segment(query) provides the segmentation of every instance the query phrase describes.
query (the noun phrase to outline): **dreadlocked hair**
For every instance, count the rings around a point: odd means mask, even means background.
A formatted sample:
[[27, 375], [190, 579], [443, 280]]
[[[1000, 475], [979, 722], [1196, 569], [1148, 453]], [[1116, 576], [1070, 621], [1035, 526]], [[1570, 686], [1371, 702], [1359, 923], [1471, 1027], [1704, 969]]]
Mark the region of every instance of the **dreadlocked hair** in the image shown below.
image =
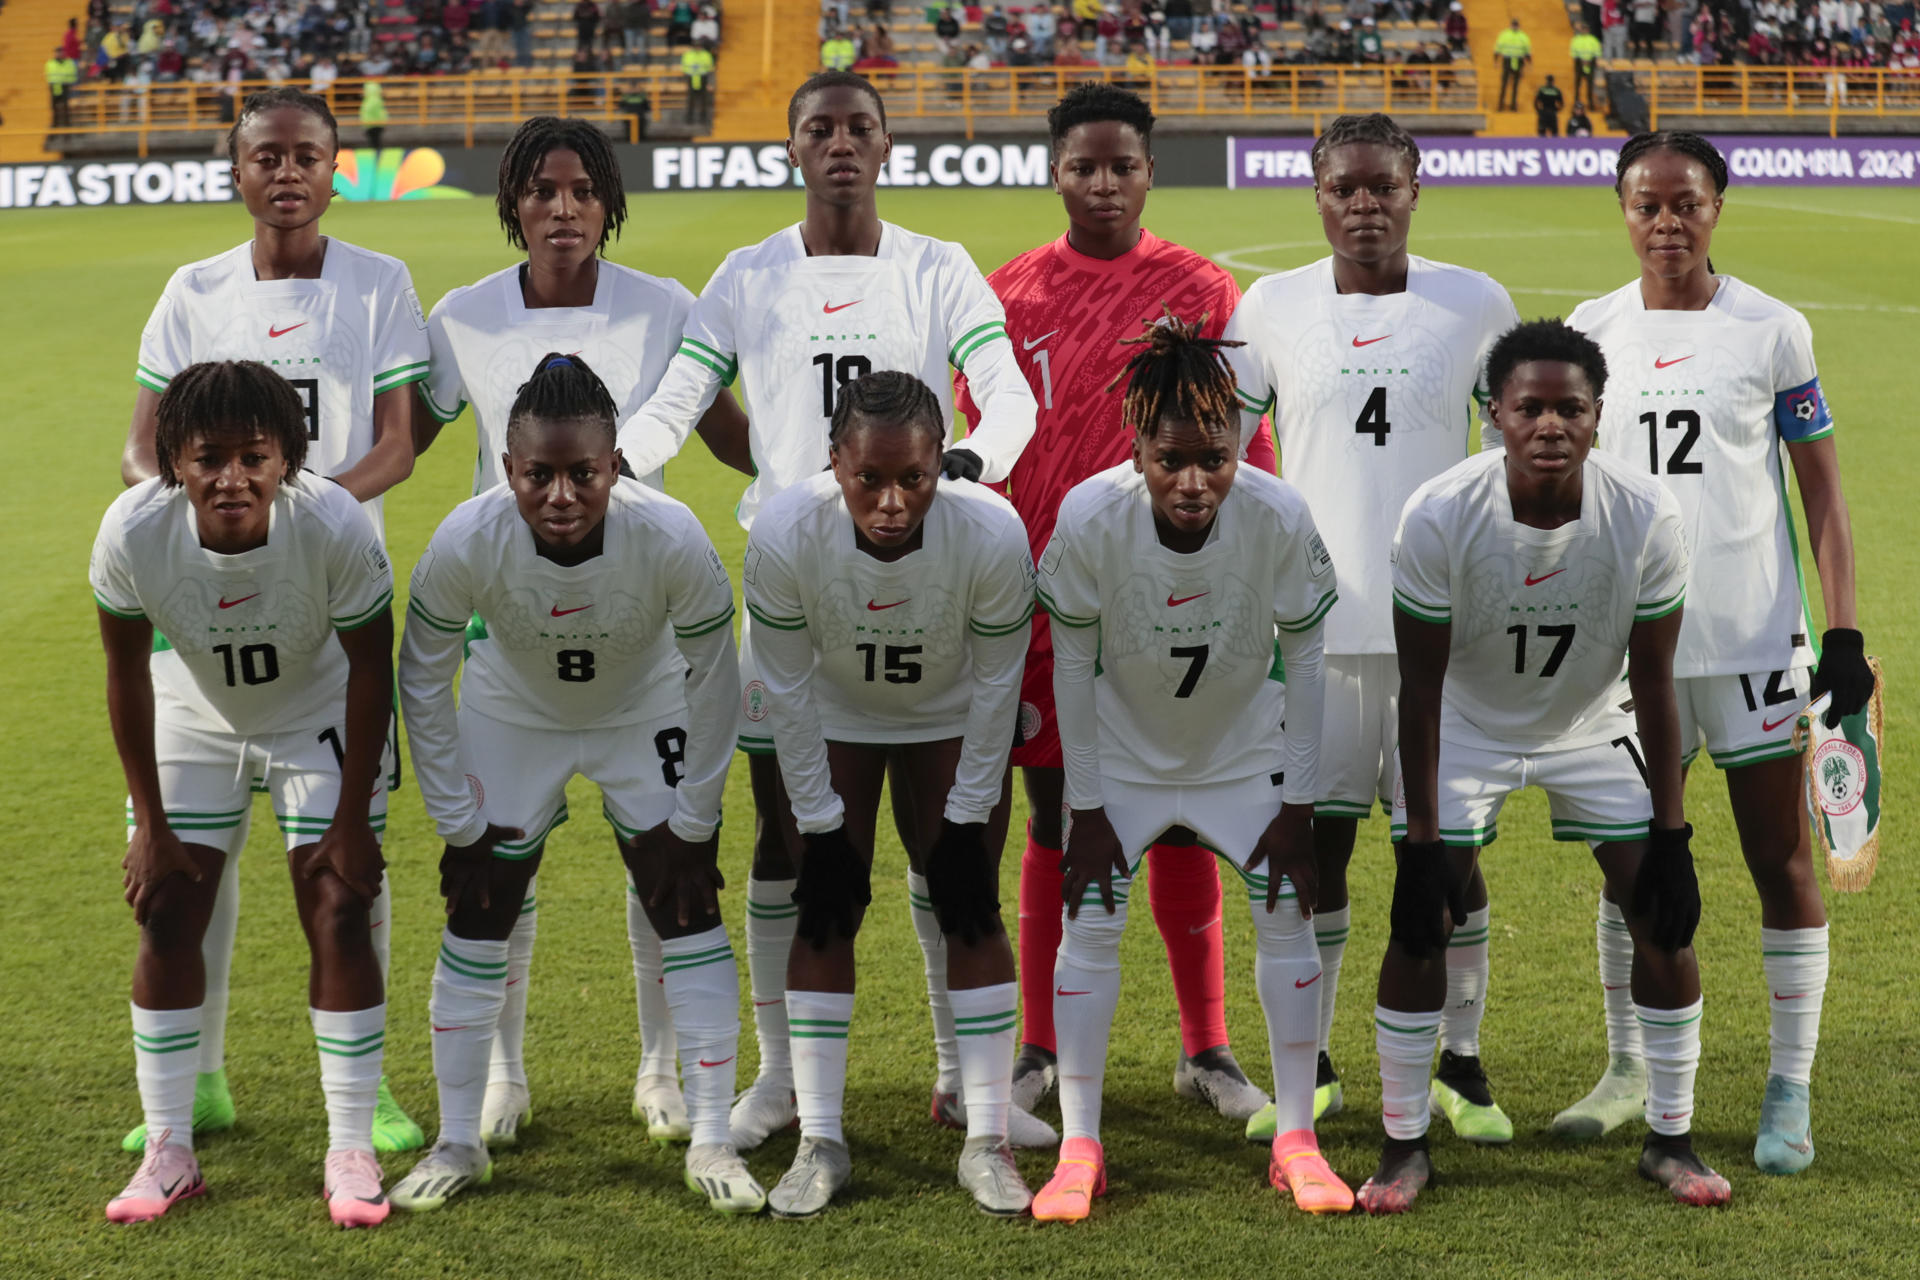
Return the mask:
[[1206, 435], [1239, 431], [1239, 412], [1235, 377], [1223, 354], [1225, 348], [1243, 346], [1242, 342], [1200, 336], [1211, 314], [1206, 312], [1193, 322], [1183, 322], [1164, 301], [1162, 318], [1143, 322], [1146, 332], [1121, 344], [1139, 347], [1106, 390], [1110, 392], [1125, 382], [1122, 404], [1123, 423], [1150, 439], [1163, 421], [1194, 422]]
[[518, 217], [517, 204], [530, 185], [546, 156], [554, 150], [572, 150], [578, 155], [605, 216], [597, 251], [604, 254], [608, 240], [617, 240], [628, 214], [620, 164], [606, 135], [591, 121], [538, 115], [525, 121], [516, 131], [501, 155], [496, 202], [497, 213], [511, 246], [524, 250], [528, 245]]
[[278, 444], [291, 476], [297, 473], [305, 460], [308, 442], [306, 409], [291, 384], [264, 364], [252, 360], [192, 363], [172, 379], [157, 405], [154, 444], [158, 472], [164, 487], [180, 485], [177, 463], [196, 440], [242, 442], [264, 435]]
[[1329, 154], [1334, 148], [1351, 144], [1376, 144], [1399, 150], [1405, 156], [1412, 176], [1418, 176], [1421, 152], [1415, 139], [1388, 115], [1376, 112], [1363, 115], [1347, 114], [1337, 116], [1317, 138], [1310, 151], [1310, 163], [1317, 179]]
[[796, 89], [790, 99], [787, 115], [789, 138], [794, 134], [801, 116], [801, 108], [806, 98], [817, 92], [839, 87], [853, 88], [864, 92], [872, 98], [883, 132], [888, 127], [884, 101], [878, 89], [864, 76], [849, 71], [825, 70], [812, 75]]
[[1110, 83], [1099, 81], [1083, 81], [1072, 88], [1047, 113], [1052, 149], [1057, 155], [1069, 131], [1078, 125], [1114, 121], [1132, 128], [1151, 153], [1150, 140], [1155, 118], [1147, 102], [1134, 92]]
[[1621, 148], [1616, 165], [1615, 195], [1621, 194], [1625, 177], [1632, 165], [1650, 153], [1663, 150], [1671, 151], [1700, 163], [1707, 171], [1717, 194], [1723, 194], [1729, 184], [1729, 170], [1726, 160], [1712, 143], [1695, 132], [1663, 130], [1635, 135]]
[[1503, 395], [1505, 384], [1521, 364], [1539, 361], [1561, 362], [1577, 366], [1584, 372], [1596, 400], [1602, 396], [1609, 372], [1601, 348], [1586, 334], [1567, 325], [1558, 319], [1544, 318], [1519, 324], [1500, 335], [1488, 354], [1487, 377], [1491, 395], [1496, 401]]
[[920, 429], [927, 433], [938, 449], [945, 445], [947, 436], [943, 412], [936, 394], [915, 375], [900, 371], [879, 371], [842, 385], [830, 420], [829, 445], [836, 448], [852, 429]]
[[334, 150], [338, 151], [339, 135], [337, 122], [324, 98], [290, 86], [279, 86], [250, 94], [245, 100], [227, 135], [227, 152], [231, 163], [237, 165], [239, 161], [238, 137], [241, 131], [254, 117], [279, 108], [290, 107], [305, 111], [317, 117], [326, 127], [333, 141]]
[[603, 382], [579, 356], [550, 352], [541, 358], [530, 377], [518, 389], [510, 412], [506, 432], [506, 446], [511, 452], [532, 422], [575, 422], [595, 427], [604, 433], [607, 449], [614, 449], [617, 437], [617, 407]]

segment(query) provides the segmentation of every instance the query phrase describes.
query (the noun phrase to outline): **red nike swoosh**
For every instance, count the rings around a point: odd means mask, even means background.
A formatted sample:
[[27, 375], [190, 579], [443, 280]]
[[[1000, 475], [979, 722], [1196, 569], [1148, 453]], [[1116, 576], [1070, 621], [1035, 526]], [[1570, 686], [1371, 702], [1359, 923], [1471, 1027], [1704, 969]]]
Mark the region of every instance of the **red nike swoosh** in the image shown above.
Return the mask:
[[848, 303], [835, 305], [831, 304], [823, 304], [823, 313], [829, 315], [859, 304], [860, 300], [856, 300]]
[[301, 322], [283, 329], [277, 329], [270, 326], [268, 333], [269, 338], [276, 338], [297, 329], [305, 326], [308, 322]]
[[1057, 988], [1055, 993], [1057, 997], [1078, 996], [1092, 994], [1090, 991], [1069, 991]]
[[1691, 1114], [1690, 1109], [1689, 1111], [1680, 1113], [1663, 1113], [1662, 1118], [1666, 1120], [1676, 1120], [1685, 1118]]
[[1541, 583], [1560, 573], [1565, 572], [1565, 567], [1563, 567], [1536, 578], [1529, 575], [1525, 577], [1525, 585], [1530, 587]]
[[467, 1025], [445, 1027], [434, 1025], [431, 1030], [436, 1033], [441, 1033], [469, 1029]]
[[1609, 985], [1603, 983], [1603, 990], [1608, 991], [1612, 991], [1624, 989], [1627, 984]]
[[703, 1058], [699, 1060], [698, 1065], [704, 1068], [713, 1068], [718, 1067], [734, 1060], [734, 1056], [730, 1056], [729, 1058], [717, 1061], [708, 1061]]
[[1352, 338], [1352, 347], [1359, 348], [1385, 340], [1393, 335], [1389, 334], [1373, 339], [1364, 340], [1359, 339], [1357, 335]]
[[1693, 358], [1692, 354], [1670, 360], [1655, 359], [1654, 366], [1656, 370], [1664, 370], [1664, 369]]
[[592, 607], [591, 604], [584, 606], [580, 606], [563, 610], [556, 605], [551, 607], [550, 616], [554, 618], [560, 618]]
[[1778, 721], [1767, 722], [1763, 722], [1763, 732], [1771, 732], [1794, 718], [1799, 712], [1792, 712]]
[[1200, 598], [1211, 592], [1203, 592], [1188, 597], [1176, 598], [1170, 593], [1167, 599], [1167, 607], [1176, 607]]
[[238, 605], [255, 598], [262, 593], [256, 592], [251, 595], [230, 601], [222, 597], [219, 601], [218, 607], [224, 610]]
[[781, 997], [766, 1001], [754, 1001], [754, 1007], [766, 1007], [783, 1003]]
[[911, 599], [909, 598], [883, 605], [877, 604], [871, 598], [867, 605], [868, 610], [873, 611], [882, 611], [896, 607], [907, 602]]
[[1383, 1118], [1403, 1118], [1404, 1113], [1382, 1112]]
[[1772, 997], [1777, 1001], [1786, 1001], [1804, 998], [1811, 993], [1798, 993], [1790, 995], [1782, 995], [1776, 992]]
[[1319, 980], [1322, 975], [1317, 972], [1314, 977], [1304, 982], [1296, 980], [1295, 985], [1296, 989], [1303, 989], [1310, 986]]
[[516, 984], [522, 980], [518, 979], [508, 979], [505, 985], [509, 987]]

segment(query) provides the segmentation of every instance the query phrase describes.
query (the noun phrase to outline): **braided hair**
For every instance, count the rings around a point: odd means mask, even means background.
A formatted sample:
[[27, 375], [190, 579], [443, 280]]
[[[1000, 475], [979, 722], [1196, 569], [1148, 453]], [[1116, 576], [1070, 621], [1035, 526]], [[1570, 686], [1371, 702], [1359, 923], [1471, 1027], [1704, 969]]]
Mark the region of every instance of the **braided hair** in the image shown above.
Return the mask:
[[787, 113], [788, 135], [792, 137], [801, 117], [801, 108], [806, 98], [814, 93], [838, 87], [854, 88], [864, 92], [872, 98], [883, 133], [887, 128], [887, 117], [883, 98], [873, 83], [864, 76], [849, 71], [835, 70], [823, 70], [810, 77], [797, 88], [790, 99]]
[[525, 121], [516, 131], [501, 155], [496, 202], [497, 214], [511, 245], [524, 251], [528, 245], [518, 217], [517, 202], [527, 190], [547, 154], [555, 150], [572, 150], [578, 155], [605, 214], [598, 250], [603, 256], [608, 240], [617, 240], [628, 214], [620, 164], [606, 135], [592, 121], [539, 115]]
[[227, 135], [227, 151], [230, 163], [238, 165], [238, 138], [241, 131], [253, 118], [279, 108], [292, 107], [312, 114], [326, 126], [336, 152], [339, 145], [338, 123], [324, 98], [291, 86], [278, 86], [250, 94], [245, 100]]
[[1139, 347], [1106, 390], [1111, 391], [1125, 382], [1122, 404], [1123, 422], [1151, 440], [1162, 421], [1187, 421], [1196, 424], [1204, 434], [1239, 433], [1239, 409], [1236, 379], [1223, 354], [1225, 348], [1243, 346], [1242, 342], [1200, 336], [1211, 314], [1203, 313], [1196, 322], [1182, 322], [1163, 302], [1163, 317], [1143, 322], [1146, 332], [1121, 344]]
[[306, 410], [291, 384], [265, 365], [254, 360], [193, 363], [175, 376], [157, 403], [154, 443], [157, 467], [163, 486], [171, 488], [181, 484], [177, 464], [196, 439], [219, 441], [246, 441], [262, 434], [277, 442], [292, 477], [305, 461], [308, 443]]
[[532, 374], [517, 390], [506, 429], [506, 448], [512, 452], [532, 422], [574, 422], [596, 427], [604, 434], [608, 451], [616, 446], [619, 411], [603, 382], [579, 356], [550, 352], [541, 358]]
[[1520, 364], [1537, 361], [1561, 362], [1577, 366], [1585, 373], [1596, 401], [1603, 395], [1608, 373], [1606, 362], [1601, 349], [1589, 336], [1557, 319], [1543, 318], [1518, 324], [1501, 335], [1489, 351], [1487, 369], [1488, 384], [1492, 398], [1498, 400], [1503, 394], [1505, 385]]
[[1156, 119], [1146, 100], [1136, 93], [1111, 83], [1100, 81], [1083, 81], [1072, 88], [1047, 113], [1052, 150], [1057, 157], [1069, 131], [1078, 125], [1110, 121], [1131, 127], [1151, 154], [1151, 132]]
[[946, 445], [947, 433], [940, 403], [932, 390], [914, 374], [900, 371], [879, 371], [842, 385], [830, 422], [829, 447], [835, 449], [855, 425], [867, 428], [916, 428], [926, 431], [938, 449]]
[[1634, 135], [1622, 148], [1617, 159], [1615, 191], [1617, 196], [1622, 194], [1624, 179], [1631, 166], [1650, 153], [1663, 150], [1670, 151], [1700, 163], [1707, 171], [1718, 195], [1723, 195], [1729, 183], [1729, 170], [1726, 160], [1712, 143], [1699, 134], [1687, 131], [1662, 130]]
[[1347, 114], [1337, 116], [1314, 142], [1310, 152], [1310, 162], [1317, 181], [1330, 152], [1337, 147], [1352, 144], [1376, 144], [1399, 150], [1405, 157], [1412, 175], [1418, 177], [1421, 151], [1415, 139], [1388, 115], [1376, 112], [1363, 115]]

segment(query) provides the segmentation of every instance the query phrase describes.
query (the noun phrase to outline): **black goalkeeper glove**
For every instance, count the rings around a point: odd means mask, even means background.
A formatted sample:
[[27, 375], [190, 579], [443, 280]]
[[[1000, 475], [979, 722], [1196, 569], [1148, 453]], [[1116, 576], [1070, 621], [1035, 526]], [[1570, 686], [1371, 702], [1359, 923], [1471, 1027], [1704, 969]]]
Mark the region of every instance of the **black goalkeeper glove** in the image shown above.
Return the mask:
[[866, 863], [851, 847], [843, 825], [828, 832], [802, 835], [805, 850], [792, 898], [800, 907], [796, 932], [818, 951], [826, 949], [834, 933], [851, 940], [855, 935], [862, 910], [871, 902], [870, 871]]
[[977, 454], [963, 446], [946, 450], [942, 459], [942, 473], [946, 479], [978, 481], [983, 473], [984, 464]]
[[1416, 843], [1404, 842], [1396, 873], [1390, 912], [1390, 934], [1412, 957], [1419, 958], [1445, 947], [1448, 939], [1447, 914], [1455, 925], [1466, 922], [1466, 881], [1456, 884], [1446, 844], [1438, 841]]
[[1833, 698], [1823, 722], [1829, 730], [1836, 728], [1841, 718], [1858, 713], [1870, 701], [1874, 688], [1874, 676], [1865, 658], [1863, 636], [1857, 629], [1834, 628], [1826, 631], [1822, 638], [1822, 658], [1811, 682], [1811, 694], [1815, 698], [1830, 692]]
[[1650, 849], [1642, 862], [1633, 886], [1631, 909], [1635, 915], [1650, 918], [1652, 926], [1651, 940], [1663, 950], [1676, 951], [1690, 945], [1701, 915], [1701, 901], [1690, 848], [1691, 825], [1672, 830], [1653, 829]]
[[997, 882], [987, 856], [985, 823], [956, 823], [942, 818], [939, 834], [926, 861], [927, 890], [943, 934], [956, 935], [970, 946], [995, 935], [1001, 927]]

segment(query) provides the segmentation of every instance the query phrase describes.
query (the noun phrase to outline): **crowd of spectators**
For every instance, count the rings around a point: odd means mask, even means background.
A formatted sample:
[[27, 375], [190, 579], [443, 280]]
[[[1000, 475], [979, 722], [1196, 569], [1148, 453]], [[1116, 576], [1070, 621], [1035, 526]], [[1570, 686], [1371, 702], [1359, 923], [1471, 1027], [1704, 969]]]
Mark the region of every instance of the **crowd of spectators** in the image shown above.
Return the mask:
[[1583, 0], [1583, 16], [1600, 39], [1606, 60], [1667, 58], [1705, 66], [1826, 66], [1920, 70], [1920, 36], [1915, 33], [1915, 7], [1912, 3], [1886, 4], [1849, 0], [1606, 0], [1600, 4]]

